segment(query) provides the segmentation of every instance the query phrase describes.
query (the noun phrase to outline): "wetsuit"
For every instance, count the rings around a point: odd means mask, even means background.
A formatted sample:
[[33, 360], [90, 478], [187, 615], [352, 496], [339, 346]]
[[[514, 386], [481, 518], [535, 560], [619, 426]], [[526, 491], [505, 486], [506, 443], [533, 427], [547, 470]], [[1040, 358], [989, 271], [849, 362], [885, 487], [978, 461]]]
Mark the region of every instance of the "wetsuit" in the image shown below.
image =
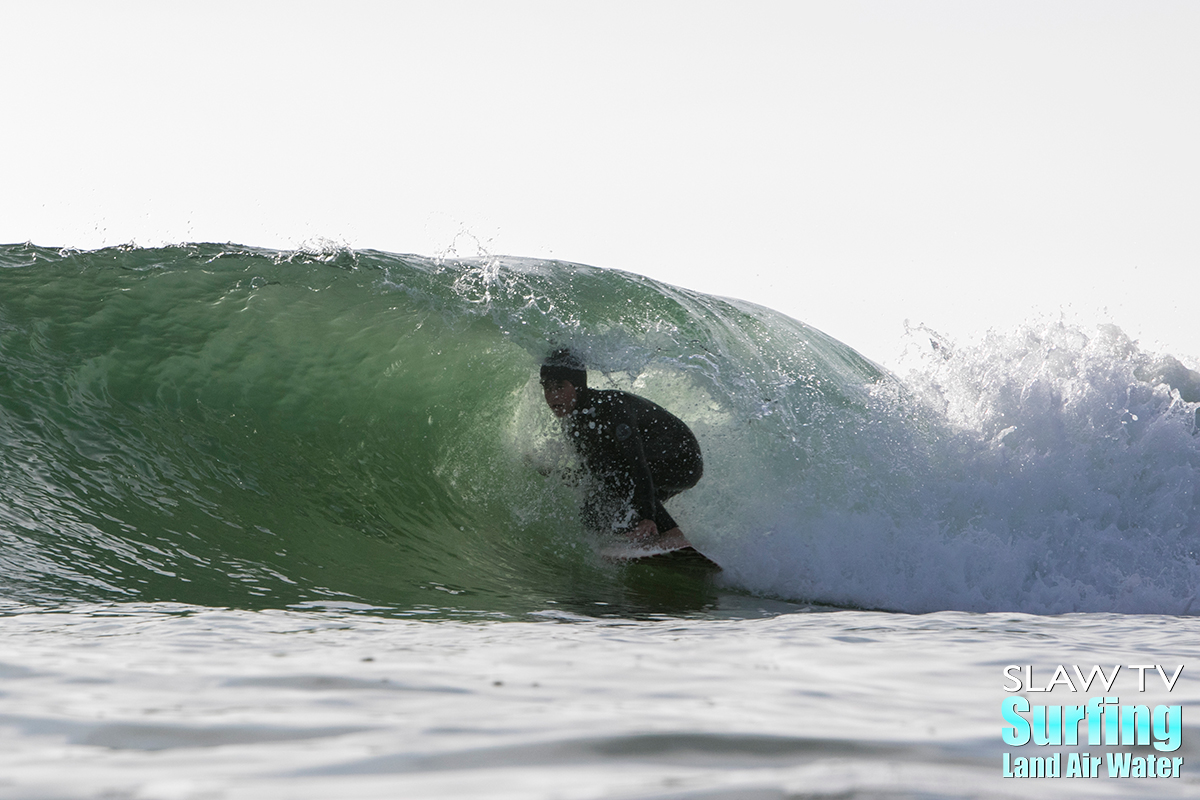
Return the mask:
[[596, 484], [583, 509], [585, 525], [600, 531], [626, 531], [643, 519], [652, 519], [661, 533], [678, 526], [663, 505], [663, 501], [696, 484], [702, 473], [702, 459], [698, 441], [684, 422], [649, 400], [622, 391], [581, 389], [575, 410], [566, 421], [566, 433]]

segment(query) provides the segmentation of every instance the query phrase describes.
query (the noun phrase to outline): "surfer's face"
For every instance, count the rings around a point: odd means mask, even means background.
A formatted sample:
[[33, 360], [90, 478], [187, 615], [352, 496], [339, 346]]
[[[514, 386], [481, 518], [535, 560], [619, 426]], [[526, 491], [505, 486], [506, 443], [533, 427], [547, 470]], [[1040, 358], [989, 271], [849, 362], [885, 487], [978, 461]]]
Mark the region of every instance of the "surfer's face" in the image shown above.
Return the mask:
[[568, 381], [547, 381], [542, 384], [545, 399], [555, 416], [562, 418], [572, 413], [575, 409], [577, 401], [577, 393], [573, 384]]

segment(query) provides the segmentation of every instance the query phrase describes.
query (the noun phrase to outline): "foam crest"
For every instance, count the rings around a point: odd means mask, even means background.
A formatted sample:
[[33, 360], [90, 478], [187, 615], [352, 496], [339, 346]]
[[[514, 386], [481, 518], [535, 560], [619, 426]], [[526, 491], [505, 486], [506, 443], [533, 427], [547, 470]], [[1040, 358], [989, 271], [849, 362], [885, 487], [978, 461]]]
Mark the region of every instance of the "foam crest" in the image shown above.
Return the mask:
[[[907, 397], [893, 406], [881, 428], [892, 431], [892, 451], [878, 450], [879, 437], [856, 437], [845, 457], [876, 455], [872, 471], [860, 477], [882, 488], [869, 502], [856, 504], [840, 497], [819, 505], [793, 502], [768, 522], [769, 536], [750, 537], [734, 558], [737, 580], [763, 591], [820, 598], [835, 602], [919, 612], [946, 608], [981, 611], [1194, 613], [1200, 578], [1200, 436], [1196, 435], [1200, 376], [1173, 357], [1145, 352], [1113, 325], [1089, 331], [1058, 322], [1028, 325], [1010, 333], [992, 333], [976, 345], [959, 347], [926, 329], [912, 330], [901, 366]], [[800, 490], [814, 481], [799, 473]]]

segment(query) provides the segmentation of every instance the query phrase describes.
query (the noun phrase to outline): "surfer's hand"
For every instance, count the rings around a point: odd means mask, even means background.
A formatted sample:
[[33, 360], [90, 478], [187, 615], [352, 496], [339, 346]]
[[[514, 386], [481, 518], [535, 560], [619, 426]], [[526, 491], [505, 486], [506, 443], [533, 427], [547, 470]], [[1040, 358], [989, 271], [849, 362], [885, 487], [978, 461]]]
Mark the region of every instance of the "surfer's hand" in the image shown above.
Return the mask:
[[635, 542], [641, 544], [651, 544], [658, 536], [658, 530], [654, 520], [643, 519], [630, 531], [629, 536]]

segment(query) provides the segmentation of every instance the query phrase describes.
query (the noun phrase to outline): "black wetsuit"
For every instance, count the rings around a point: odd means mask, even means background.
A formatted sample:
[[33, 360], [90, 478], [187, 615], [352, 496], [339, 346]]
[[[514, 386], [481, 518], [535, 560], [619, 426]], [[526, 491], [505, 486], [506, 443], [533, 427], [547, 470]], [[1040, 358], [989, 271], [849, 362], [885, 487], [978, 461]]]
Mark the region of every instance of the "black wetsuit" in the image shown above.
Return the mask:
[[603, 531], [626, 531], [643, 519], [652, 519], [661, 533], [678, 526], [663, 506], [663, 501], [695, 485], [701, 476], [703, 467], [699, 443], [685, 423], [649, 400], [622, 391], [583, 389], [579, 391], [575, 410], [566, 420], [566, 430], [587, 471], [597, 483], [583, 510], [585, 525]]

